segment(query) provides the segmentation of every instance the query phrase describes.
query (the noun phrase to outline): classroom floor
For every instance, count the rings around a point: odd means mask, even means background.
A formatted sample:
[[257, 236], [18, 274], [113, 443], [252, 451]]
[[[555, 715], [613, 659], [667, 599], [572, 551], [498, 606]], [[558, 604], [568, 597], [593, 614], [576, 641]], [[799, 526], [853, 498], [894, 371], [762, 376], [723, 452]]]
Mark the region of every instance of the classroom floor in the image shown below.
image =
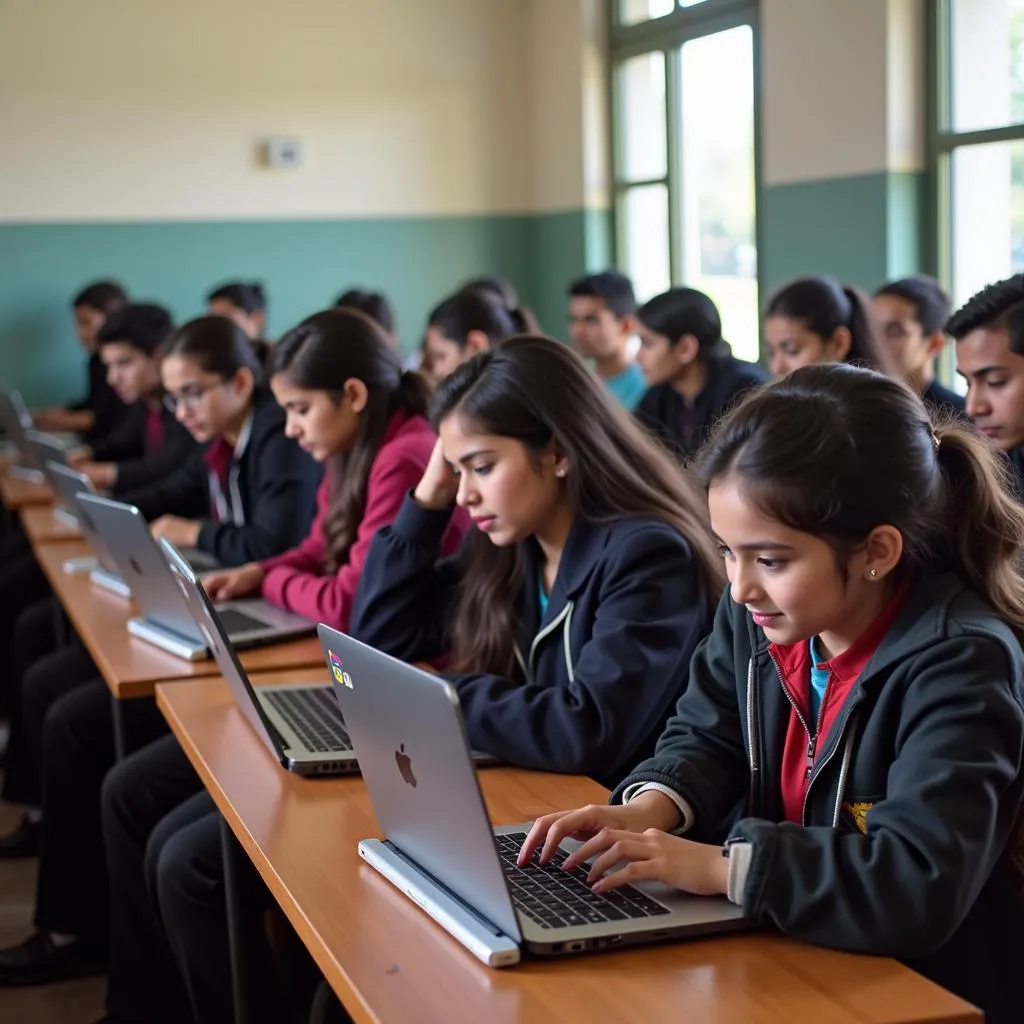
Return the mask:
[[[89, 978], [41, 988], [11, 989], [0, 988], [0, 1021], [16, 1024], [90, 1024], [102, 1016], [103, 1008], [104, 978]], [[20, 941], [31, 932], [36, 866], [35, 861], [0, 862], [0, 948]], [[20, 811], [9, 807], [0, 807], [0, 834], [6, 833], [16, 825]]]

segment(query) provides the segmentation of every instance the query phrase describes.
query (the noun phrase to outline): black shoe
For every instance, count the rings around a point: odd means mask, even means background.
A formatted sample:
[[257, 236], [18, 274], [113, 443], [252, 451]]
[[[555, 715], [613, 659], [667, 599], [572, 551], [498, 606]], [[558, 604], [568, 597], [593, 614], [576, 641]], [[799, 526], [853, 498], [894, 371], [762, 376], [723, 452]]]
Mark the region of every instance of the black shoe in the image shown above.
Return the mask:
[[103, 973], [104, 965], [101, 958], [82, 940], [75, 940], [65, 945], [57, 946], [46, 932], [37, 931], [21, 944], [0, 951], [0, 987], [27, 986], [43, 985], [80, 976]]
[[30, 858], [38, 856], [39, 852], [41, 828], [41, 822], [33, 822], [25, 815], [15, 830], [7, 835], [0, 837], [0, 860], [8, 860]]

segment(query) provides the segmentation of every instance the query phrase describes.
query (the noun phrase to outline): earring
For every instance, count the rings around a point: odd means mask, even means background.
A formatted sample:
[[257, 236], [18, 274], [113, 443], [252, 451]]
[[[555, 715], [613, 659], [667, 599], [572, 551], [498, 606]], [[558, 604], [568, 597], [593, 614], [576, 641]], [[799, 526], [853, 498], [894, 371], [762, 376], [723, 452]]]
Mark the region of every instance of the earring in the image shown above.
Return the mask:
[[877, 569], [873, 568], [869, 570], [869, 576], [873, 579], [877, 578], [878, 572], [877, 574]]
[[564, 467], [560, 467], [556, 469], [556, 476], [561, 477], [559, 478], [565, 477], [566, 473], [566, 469]]

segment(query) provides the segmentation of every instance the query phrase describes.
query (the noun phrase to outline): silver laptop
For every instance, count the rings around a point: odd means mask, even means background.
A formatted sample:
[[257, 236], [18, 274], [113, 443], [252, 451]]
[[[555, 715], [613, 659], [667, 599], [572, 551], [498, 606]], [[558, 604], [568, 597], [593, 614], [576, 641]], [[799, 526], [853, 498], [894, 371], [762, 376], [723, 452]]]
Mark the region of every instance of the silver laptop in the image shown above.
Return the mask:
[[[207, 640], [197, 626], [172, 572], [164, 551], [153, 537], [145, 520], [136, 507], [93, 495], [78, 495], [79, 511], [84, 511], [102, 536], [122, 578], [126, 581], [143, 615], [128, 621], [129, 632], [179, 657], [194, 661], [208, 657]], [[305, 618], [274, 607], [261, 598], [230, 601], [216, 607], [232, 646], [241, 648], [274, 643], [313, 633], [315, 625]]]
[[74, 503], [66, 501], [62, 492], [58, 490], [50, 469], [51, 464], [67, 468], [67, 447], [54, 435], [32, 429], [25, 431], [25, 439], [31, 464], [42, 471], [45, 480], [55, 492], [56, 501], [53, 510], [54, 517], [75, 528], [79, 525]]
[[168, 540], [162, 539], [160, 543], [190, 611], [238, 705], [254, 730], [275, 757], [287, 770], [303, 775], [346, 774], [359, 771], [357, 761], [335, 697], [329, 683], [308, 685], [272, 685], [253, 687], [229, 640], [219, 614], [187, 560]]
[[19, 462], [9, 467], [7, 471], [11, 476], [34, 482], [43, 482], [44, 478], [41, 468], [33, 464], [31, 454], [28, 450], [25, 433], [34, 426], [32, 418], [23, 401], [19, 392], [15, 391], [0, 392], [0, 425], [3, 429], [5, 439], [12, 444], [19, 457]]
[[444, 680], [397, 663], [387, 676], [380, 672], [381, 653], [321, 624], [318, 631], [338, 697], [385, 840], [362, 840], [359, 854], [485, 963], [496, 967], [517, 963], [523, 950], [542, 957], [724, 932], [752, 926], [738, 908], [723, 897], [695, 897], [659, 884], [628, 885], [605, 895], [592, 893], [582, 868], [568, 875], [557, 865], [579, 843], [567, 840], [551, 865], [518, 867], [515, 861], [530, 824], [492, 828], [479, 786], [455, 689]]

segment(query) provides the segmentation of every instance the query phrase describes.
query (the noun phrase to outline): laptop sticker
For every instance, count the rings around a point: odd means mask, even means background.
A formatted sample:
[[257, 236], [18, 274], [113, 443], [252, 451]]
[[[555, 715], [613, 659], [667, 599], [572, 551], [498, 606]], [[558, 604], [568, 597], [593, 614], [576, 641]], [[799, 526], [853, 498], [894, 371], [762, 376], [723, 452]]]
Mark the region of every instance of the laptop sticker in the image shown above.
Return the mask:
[[344, 669], [341, 659], [330, 649], [328, 652], [332, 672], [336, 681], [350, 689], [354, 687], [350, 676]]

